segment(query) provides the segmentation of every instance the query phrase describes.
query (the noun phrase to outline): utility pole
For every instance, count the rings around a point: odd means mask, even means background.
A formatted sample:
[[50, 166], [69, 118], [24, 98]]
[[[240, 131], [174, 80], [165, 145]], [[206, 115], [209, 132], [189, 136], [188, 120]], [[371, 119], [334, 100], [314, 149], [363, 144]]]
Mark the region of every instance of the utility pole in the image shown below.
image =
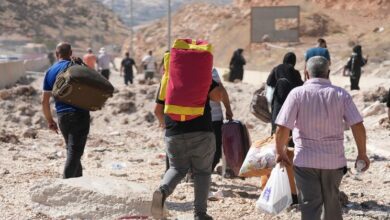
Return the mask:
[[113, 37], [112, 40], [113, 44], [112, 42], [113, 47], [111, 48], [115, 51], [113, 52], [116, 53], [116, 48], [117, 50], [116, 46], [115, 35], [116, 37], [115, 30], [115, 18], [114, 7], [113, 0], [111, 0], [111, 9], [112, 13], [114, 16], [113, 22], [114, 22], [112, 29], [112, 34], [109, 34]]
[[132, 57], [134, 57], [133, 52], [133, 24], [134, 26], [133, 19], [133, 0], [130, 0], [130, 45], [129, 52]]
[[167, 39], [168, 37], [167, 48], [168, 46], [167, 50], [170, 50], [171, 46], [171, 0], [168, 0], [168, 28]]

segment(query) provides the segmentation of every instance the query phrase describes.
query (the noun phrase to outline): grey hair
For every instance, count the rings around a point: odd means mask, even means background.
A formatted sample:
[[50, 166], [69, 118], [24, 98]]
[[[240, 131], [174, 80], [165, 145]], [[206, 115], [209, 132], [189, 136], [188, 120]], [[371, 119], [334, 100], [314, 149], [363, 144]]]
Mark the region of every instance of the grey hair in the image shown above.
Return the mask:
[[325, 58], [321, 56], [315, 56], [311, 58], [310, 58], [307, 63], [307, 70], [312, 78], [328, 78], [329, 65], [329, 61]]

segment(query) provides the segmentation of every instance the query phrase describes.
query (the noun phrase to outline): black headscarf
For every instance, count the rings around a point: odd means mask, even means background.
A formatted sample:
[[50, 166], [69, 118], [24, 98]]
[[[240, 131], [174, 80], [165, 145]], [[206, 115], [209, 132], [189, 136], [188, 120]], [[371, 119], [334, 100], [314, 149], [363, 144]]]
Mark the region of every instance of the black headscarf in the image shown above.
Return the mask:
[[362, 49], [361, 45], [357, 45], [353, 47], [353, 52], [357, 54], [358, 56], [362, 56]]
[[242, 54], [244, 50], [242, 48], [238, 48], [235, 53], [237, 54], [235, 55], [242, 55]]
[[294, 67], [296, 63], [296, 56], [293, 52], [289, 52], [286, 54], [285, 55], [283, 59], [283, 64], [289, 64], [293, 66]]

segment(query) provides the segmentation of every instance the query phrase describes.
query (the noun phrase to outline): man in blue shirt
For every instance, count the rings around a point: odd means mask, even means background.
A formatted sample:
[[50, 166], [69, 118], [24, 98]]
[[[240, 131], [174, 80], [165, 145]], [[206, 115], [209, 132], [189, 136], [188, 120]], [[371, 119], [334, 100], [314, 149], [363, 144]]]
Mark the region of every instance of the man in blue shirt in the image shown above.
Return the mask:
[[[81, 157], [83, 154], [90, 126], [90, 118], [89, 111], [78, 108], [55, 100], [55, 106], [60, 130], [65, 140], [67, 151], [67, 158], [63, 175], [63, 178], [82, 177], [82, 172]], [[52, 91], [57, 75], [65, 70], [71, 61], [72, 52], [70, 43], [64, 43], [57, 44], [56, 51], [56, 56], [58, 61], [51, 66], [47, 71], [44, 80], [42, 100], [42, 109], [50, 130], [58, 133], [58, 128], [57, 124], [53, 119], [50, 106], [50, 98], [52, 95], [51, 91]]]
[[329, 63], [330, 66], [331, 62], [331, 61], [329, 52], [327, 48], [327, 44], [325, 40], [321, 38], [320, 37], [317, 41], [317, 46], [313, 48], [308, 49], [305, 54], [305, 62], [304, 75], [304, 79], [305, 81], [309, 78], [308, 73], [306, 69], [306, 64], [308, 60], [312, 57], [317, 56], [321, 56], [327, 59]]

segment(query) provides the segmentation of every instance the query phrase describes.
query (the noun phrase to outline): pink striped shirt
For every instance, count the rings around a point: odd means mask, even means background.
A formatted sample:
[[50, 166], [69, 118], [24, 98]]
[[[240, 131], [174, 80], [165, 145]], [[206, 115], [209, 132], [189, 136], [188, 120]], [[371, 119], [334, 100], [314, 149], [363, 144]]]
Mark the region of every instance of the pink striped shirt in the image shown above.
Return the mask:
[[328, 79], [314, 78], [305, 82], [304, 85], [296, 88], [291, 91], [282, 107], [276, 120], [276, 124], [287, 127], [293, 130], [293, 138], [295, 145], [294, 165], [300, 167], [323, 169], [337, 169], [346, 166], [346, 159], [344, 153], [343, 138], [344, 140], [344, 122], [350, 126], [363, 121], [361, 116], [348, 92], [339, 87], [333, 86]]

